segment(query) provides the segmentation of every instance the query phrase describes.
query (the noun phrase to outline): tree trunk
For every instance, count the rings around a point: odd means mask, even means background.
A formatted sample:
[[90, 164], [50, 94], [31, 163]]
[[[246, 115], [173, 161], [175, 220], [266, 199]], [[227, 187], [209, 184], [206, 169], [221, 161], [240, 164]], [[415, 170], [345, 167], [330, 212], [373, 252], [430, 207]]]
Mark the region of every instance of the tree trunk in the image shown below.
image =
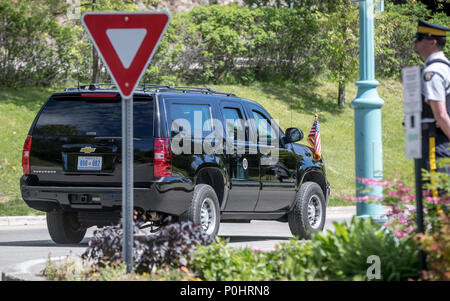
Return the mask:
[[345, 106], [345, 84], [343, 83], [339, 83], [338, 92], [338, 105], [342, 107]]
[[96, 83], [98, 82], [99, 74], [99, 59], [97, 51], [93, 45], [92, 47], [93, 60], [92, 65], [92, 83]]

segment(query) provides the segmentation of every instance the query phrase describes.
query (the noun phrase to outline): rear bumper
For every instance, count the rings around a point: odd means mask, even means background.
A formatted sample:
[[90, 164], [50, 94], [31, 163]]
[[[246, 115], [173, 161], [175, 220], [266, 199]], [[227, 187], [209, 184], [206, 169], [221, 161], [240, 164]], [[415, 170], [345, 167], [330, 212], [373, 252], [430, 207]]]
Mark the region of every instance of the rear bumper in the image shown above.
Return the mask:
[[[81, 187], [39, 186], [25, 185], [22, 180], [21, 191], [22, 197], [28, 206], [37, 210], [48, 212], [57, 209], [71, 210], [75, 211], [82, 210], [109, 210], [120, 209], [122, 206], [122, 187]], [[167, 178], [159, 182], [155, 182], [151, 183], [150, 188], [134, 188], [134, 207], [149, 211], [156, 211], [173, 215], [180, 215], [187, 210], [193, 195], [194, 186], [184, 179], [182, 184], [178, 179]]]

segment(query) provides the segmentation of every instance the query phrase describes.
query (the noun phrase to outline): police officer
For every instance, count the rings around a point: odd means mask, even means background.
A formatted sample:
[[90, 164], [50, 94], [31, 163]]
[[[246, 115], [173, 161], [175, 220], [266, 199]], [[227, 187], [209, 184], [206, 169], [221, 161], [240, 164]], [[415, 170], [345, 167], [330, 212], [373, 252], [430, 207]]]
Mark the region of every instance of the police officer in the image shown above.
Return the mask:
[[436, 161], [440, 158], [446, 158], [450, 157], [450, 62], [445, 56], [443, 51], [446, 41], [446, 33], [450, 28], [448, 28], [419, 19], [417, 32], [414, 36], [414, 51], [423, 58], [425, 63], [422, 73], [422, 156], [423, 168], [432, 171], [444, 172], [450, 175], [450, 167], [439, 167]]

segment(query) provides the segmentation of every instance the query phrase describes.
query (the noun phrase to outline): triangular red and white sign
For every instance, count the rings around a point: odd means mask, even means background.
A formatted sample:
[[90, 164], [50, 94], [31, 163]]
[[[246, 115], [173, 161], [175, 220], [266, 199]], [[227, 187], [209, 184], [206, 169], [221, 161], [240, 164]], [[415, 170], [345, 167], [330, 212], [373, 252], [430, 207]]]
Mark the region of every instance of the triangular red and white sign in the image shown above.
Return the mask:
[[139, 81], [149, 64], [169, 24], [170, 20], [170, 14], [165, 12], [93, 12], [91, 13], [85, 13], [82, 17], [82, 22], [114, 81], [118, 87], [122, 97], [129, 97], [133, 92]]

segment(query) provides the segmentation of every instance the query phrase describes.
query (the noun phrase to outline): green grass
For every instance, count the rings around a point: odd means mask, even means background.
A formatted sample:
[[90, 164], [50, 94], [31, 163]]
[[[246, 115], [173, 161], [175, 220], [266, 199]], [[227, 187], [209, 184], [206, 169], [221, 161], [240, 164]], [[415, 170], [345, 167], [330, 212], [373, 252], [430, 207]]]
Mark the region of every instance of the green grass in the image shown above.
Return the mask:
[[5, 202], [0, 202], [0, 216], [19, 216], [38, 215], [42, 215], [46, 213], [29, 208], [22, 199], [16, 198], [12, 199]]
[[19, 180], [22, 174], [22, 169], [21, 165], [23, 145], [29, 129], [37, 113], [50, 94], [54, 89], [39, 88], [33, 87], [26, 87], [18, 89], [12, 89], [0, 88], [0, 200], [4, 195], [3, 199], [8, 199], [11, 201], [4, 201], [0, 202], [0, 215], [18, 215], [39, 214], [39, 212], [28, 208], [21, 199], [19, 185]]
[[[306, 136], [312, 125], [315, 108], [317, 108], [319, 116], [323, 154], [326, 164], [327, 177], [331, 185], [331, 206], [348, 205], [345, 201], [339, 199], [343, 196], [353, 196], [355, 192], [354, 131], [354, 112], [350, 105], [352, 99], [356, 96], [357, 88], [354, 84], [350, 83], [346, 90], [346, 106], [342, 108], [337, 106], [337, 86], [332, 83], [322, 82], [312, 85], [288, 83], [280, 84], [274, 83], [255, 83], [249, 86], [237, 85], [203, 85], [219, 91], [231, 92], [241, 97], [256, 101], [263, 105], [277, 122], [283, 130], [292, 126], [301, 128]], [[52, 92], [61, 88], [50, 88], [28, 87], [27, 88], [13, 89], [0, 88], [0, 197], [5, 196], [15, 201], [0, 202], [0, 215], [5, 215], [4, 210], [13, 210], [7, 208], [14, 207], [20, 203], [19, 179], [22, 174], [21, 161], [23, 144], [33, 119], [41, 106]], [[379, 95], [386, 102], [382, 108], [383, 140], [383, 173], [385, 179], [399, 178], [409, 183], [413, 183], [413, 165], [412, 160], [406, 160], [404, 153], [404, 132], [401, 124], [403, 117], [402, 87], [400, 82], [393, 80], [381, 80], [377, 90]], [[30, 209], [31, 214], [38, 212]]]

